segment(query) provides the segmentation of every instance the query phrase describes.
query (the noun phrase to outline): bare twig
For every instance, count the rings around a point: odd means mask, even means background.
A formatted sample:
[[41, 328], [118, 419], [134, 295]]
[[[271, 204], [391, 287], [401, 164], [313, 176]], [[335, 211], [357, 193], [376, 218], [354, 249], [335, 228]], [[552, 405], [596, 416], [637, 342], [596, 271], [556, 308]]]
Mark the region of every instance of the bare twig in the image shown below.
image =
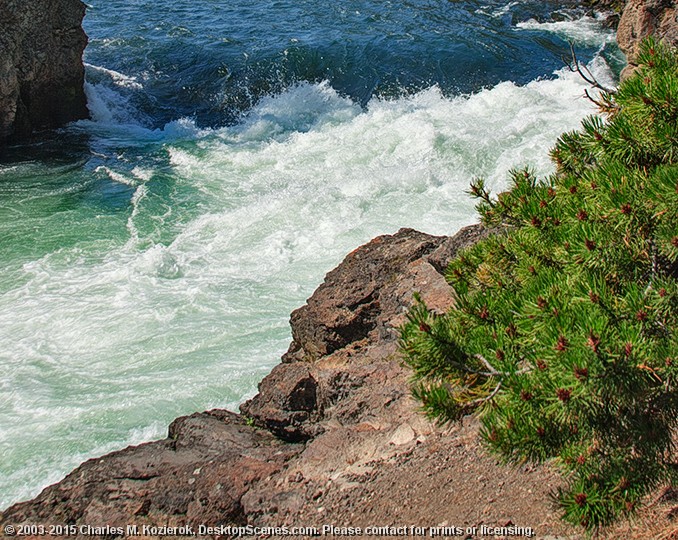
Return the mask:
[[499, 375], [500, 375], [500, 372], [495, 369], [481, 354], [477, 354], [473, 356], [482, 362], [494, 376]]
[[[473, 356], [482, 362], [487, 368], [489, 372], [486, 376], [495, 377], [499, 376], [503, 377], [511, 375], [512, 373], [508, 372], [502, 372], [495, 369], [489, 362], [481, 354], [477, 354]], [[533, 369], [530, 367], [526, 367], [519, 370], [514, 373], [516, 375], [520, 375], [528, 372]]]
[[478, 375], [489, 378], [494, 377], [501, 375], [502, 374], [490, 366], [491, 371], [483, 371], [474, 369], [459, 363], [448, 360], [451, 365], [456, 369], [460, 371], [474, 375]]
[[609, 106], [601, 101], [595, 98], [589, 93], [588, 89], [585, 89], [584, 92], [586, 97], [597, 106], [601, 109], [604, 110], [609, 108]]
[[573, 43], [569, 42], [571, 57], [568, 59], [563, 56], [563, 61], [571, 72], [578, 73], [581, 78], [588, 84], [602, 92], [601, 96], [596, 98], [590, 93], [588, 88], [584, 91], [586, 98], [596, 105], [602, 112], [611, 112], [616, 108], [610, 101], [609, 96], [616, 94], [616, 90], [607, 87], [598, 82], [596, 78], [587, 67], [587, 66], [579, 62]]
[[[571, 59], [569, 60], [563, 59], [570, 70], [577, 73], [591, 86], [609, 94], [616, 94], [615, 90], [607, 87], [598, 82], [595, 77], [585, 65], [579, 62], [573, 43], [571, 41], [570, 44]], [[592, 98], [586, 91], [588, 99]]]
[[503, 384], [499, 382], [493, 391], [488, 395], [482, 398], [479, 398], [467, 403], [466, 406], [473, 407], [485, 403], [493, 399], [497, 395]]

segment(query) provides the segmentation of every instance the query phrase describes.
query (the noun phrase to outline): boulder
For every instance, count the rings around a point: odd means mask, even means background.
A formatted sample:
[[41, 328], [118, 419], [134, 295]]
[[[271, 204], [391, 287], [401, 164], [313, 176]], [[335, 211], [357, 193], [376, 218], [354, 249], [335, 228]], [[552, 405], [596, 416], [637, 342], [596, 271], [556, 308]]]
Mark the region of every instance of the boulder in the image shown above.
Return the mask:
[[259, 393], [251, 400], [243, 404], [240, 408], [242, 414], [257, 425], [266, 429], [280, 438], [289, 442], [297, 442], [306, 440], [320, 432], [320, 426], [316, 423], [320, 412], [318, 404], [318, 384], [309, 365], [302, 363], [287, 365], [281, 364], [275, 367], [269, 375], [265, 377], [259, 385]]
[[453, 237], [432, 236], [410, 229], [402, 229], [395, 234], [380, 236], [350, 253], [338, 267], [327, 274], [324, 281], [303, 307], [293, 312], [291, 319], [293, 341], [283, 360], [259, 385], [259, 393], [240, 408], [242, 414], [255, 424], [290, 442], [306, 441], [325, 431], [323, 422], [333, 418], [352, 425], [368, 415], [379, 415], [385, 403], [393, 401], [392, 395], [402, 396], [404, 384], [402, 378], [405, 373], [392, 358], [396, 355], [399, 327], [405, 320], [405, 313], [412, 304], [414, 292], [420, 292], [430, 308], [440, 312], [446, 311], [452, 304], [450, 289], [443, 276], [446, 266], [457, 250], [478, 240], [489, 233], [479, 225], [463, 229]]
[[[393, 326], [388, 323], [403, 313], [404, 307], [410, 305], [413, 290], [428, 290], [426, 279], [415, 288], [396, 294], [397, 288], [402, 288], [403, 276], [416, 272], [415, 266], [424, 263], [442, 275], [447, 262], [460, 247], [470, 244], [485, 234], [479, 225], [463, 229], [453, 237], [432, 236], [410, 229], [402, 229], [395, 235], [380, 236], [350, 253], [338, 267], [327, 274], [323, 283], [308, 300], [306, 305], [294, 311], [291, 317], [293, 341], [287, 353], [283, 357], [283, 363], [304, 360], [311, 361], [334, 352], [369, 336], [394, 334]], [[431, 255], [431, 265], [427, 262]]]

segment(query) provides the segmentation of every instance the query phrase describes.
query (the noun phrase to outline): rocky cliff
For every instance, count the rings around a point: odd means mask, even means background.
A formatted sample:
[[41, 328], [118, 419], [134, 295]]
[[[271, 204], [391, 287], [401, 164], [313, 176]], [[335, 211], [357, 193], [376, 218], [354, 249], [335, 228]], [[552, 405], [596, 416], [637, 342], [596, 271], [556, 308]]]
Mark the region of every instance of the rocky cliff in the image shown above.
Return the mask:
[[23, 138], [38, 130], [54, 128], [71, 121], [88, 117], [84, 90], [84, 69], [82, 57], [88, 39], [81, 26], [86, 6], [79, 0], [0, 0], [0, 144], [7, 140]]
[[637, 67], [640, 42], [647, 37], [652, 36], [673, 46], [678, 46], [678, 8], [676, 0], [583, 0], [581, 5], [607, 15], [607, 25], [617, 28], [617, 42], [621, 50], [626, 56], [628, 64], [621, 74], [621, 78], [625, 79], [633, 73]]
[[[548, 467], [503, 467], [481, 450], [477, 422], [469, 417], [461, 426], [434, 426], [421, 415], [409, 392], [409, 374], [398, 358], [398, 327], [404, 321], [415, 291], [420, 291], [430, 308], [444, 312], [453, 302], [441, 271], [457, 250], [487, 234], [481, 227], [474, 225], [451, 237], [435, 237], [404, 228], [395, 235], [379, 237], [348, 255], [292, 318], [293, 343], [280, 364], [260, 383], [258, 395], [241, 407], [241, 415], [218, 409], [174, 420], [165, 439], [129, 448], [87, 462], [29, 502], [17, 504], [0, 514], [0, 530], [30, 538], [49, 537], [88, 538], [147, 537], [227, 538], [237, 535], [231, 527], [245, 526], [274, 528], [315, 527], [321, 536], [335, 536], [322, 527], [394, 527], [370, 538], [443, 536], [465, 538], [499, 538], [503, 535], [481, 534], [481, 527], [529, 527], [533, 538], [584, 538], [579, 532], [562, 524], [547, 495], [561, 482], [557, 473]], [[641, 521], [610, 532], [607, 538], [657, 538], [667, 530], [678, 511], [673, 491], [666, 491], [654, 503], [654, 509]], [[466, 535], [474, 526], [479, 533]]]
[[620, 48], [627, 58], [628, 65], [622, 73], [622, 78], [626, 78], [636, 69], [640, 43], [645, 37], [652, 36], [673, 46], [678, 46], [678, 6], [676, 0], [626, 0], [617, 29], [617, 41]]

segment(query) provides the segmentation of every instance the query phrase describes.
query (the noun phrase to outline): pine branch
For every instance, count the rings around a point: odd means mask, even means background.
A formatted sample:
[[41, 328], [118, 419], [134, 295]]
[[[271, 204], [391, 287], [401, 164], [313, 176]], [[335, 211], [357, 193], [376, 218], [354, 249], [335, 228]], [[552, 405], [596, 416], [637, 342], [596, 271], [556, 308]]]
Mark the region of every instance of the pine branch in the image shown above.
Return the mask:
[[[580, 130], [562, 135], [551, 154], [558, 171], [541, 184], [529, 171], [511, 171], [512, 188], [493, 199], [481, 180], [471, 186], [482, 216], [495, 225], [511, 226], [478, 243], [449, 265], [448, 278], [455, 290], [455, 307], [430, 330], [427, 310], [419, 304], [412, 309], [402, 349], [422, 388], [419, 394], [429, 416], [451, 421], [482, 406], [483, 436], [492, 449], [509, 462], [558, 460], [564, 465], [569, 485], [558, 495], [564, 518], [593, 532], [633, 512], [656, 485], [678, 478], [678, 468], [667, 467], [678, 425], [678, 341], [674, 330], [678, 324], [678, 198], [676, 179], [678, 152], [678, 53], [656, 42], [644, 42], [641, 57], [647, 60], [636, 76], [623, 81], [616, 93], [604, 87], [578, 59], [572, 45], [569, 67], [603, 95], [585, 93], [606, 115], [584, 119]], [[529, 359], [521, 358], [521, 351], [529, 351]]]

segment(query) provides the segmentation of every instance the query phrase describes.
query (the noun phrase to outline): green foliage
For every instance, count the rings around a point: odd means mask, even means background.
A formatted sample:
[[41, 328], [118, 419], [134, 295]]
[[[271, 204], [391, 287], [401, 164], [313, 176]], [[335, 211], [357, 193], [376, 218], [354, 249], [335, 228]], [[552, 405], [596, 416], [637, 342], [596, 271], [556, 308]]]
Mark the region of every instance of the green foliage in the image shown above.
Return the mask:
[[402, 350], [414, 373], [414, 390], [428, 416], [443, 421], [456, 420], [475, 410], [481, 417], [483, 438], [494, 453], [509, 462], [556, 460], [566, 478], [566, 486], [556, 494], [566, 520], [593, 530], [635, 510], [643, 496], [663, 482], [677, 479], [673, 438], [678, 422], [678, 95], [678, 54], [652, 41], [644, 43], [639, 74], [621, 84], [616, 94], [601, 98], [606, 118], [587, 117], [579, 131], [562, 135], [551, 154], [558, 171], [539, 181], [529, 169], [511, 171], [511, 189], [493, 198], [479, 179], [470, 186], [484, 224], [499, 232], [464, 251], [450, 263], [447, 277], [455, 292], [456, 307], [443, 316], [432, 314], [420, 300], [411, 312], [401, 335]]

